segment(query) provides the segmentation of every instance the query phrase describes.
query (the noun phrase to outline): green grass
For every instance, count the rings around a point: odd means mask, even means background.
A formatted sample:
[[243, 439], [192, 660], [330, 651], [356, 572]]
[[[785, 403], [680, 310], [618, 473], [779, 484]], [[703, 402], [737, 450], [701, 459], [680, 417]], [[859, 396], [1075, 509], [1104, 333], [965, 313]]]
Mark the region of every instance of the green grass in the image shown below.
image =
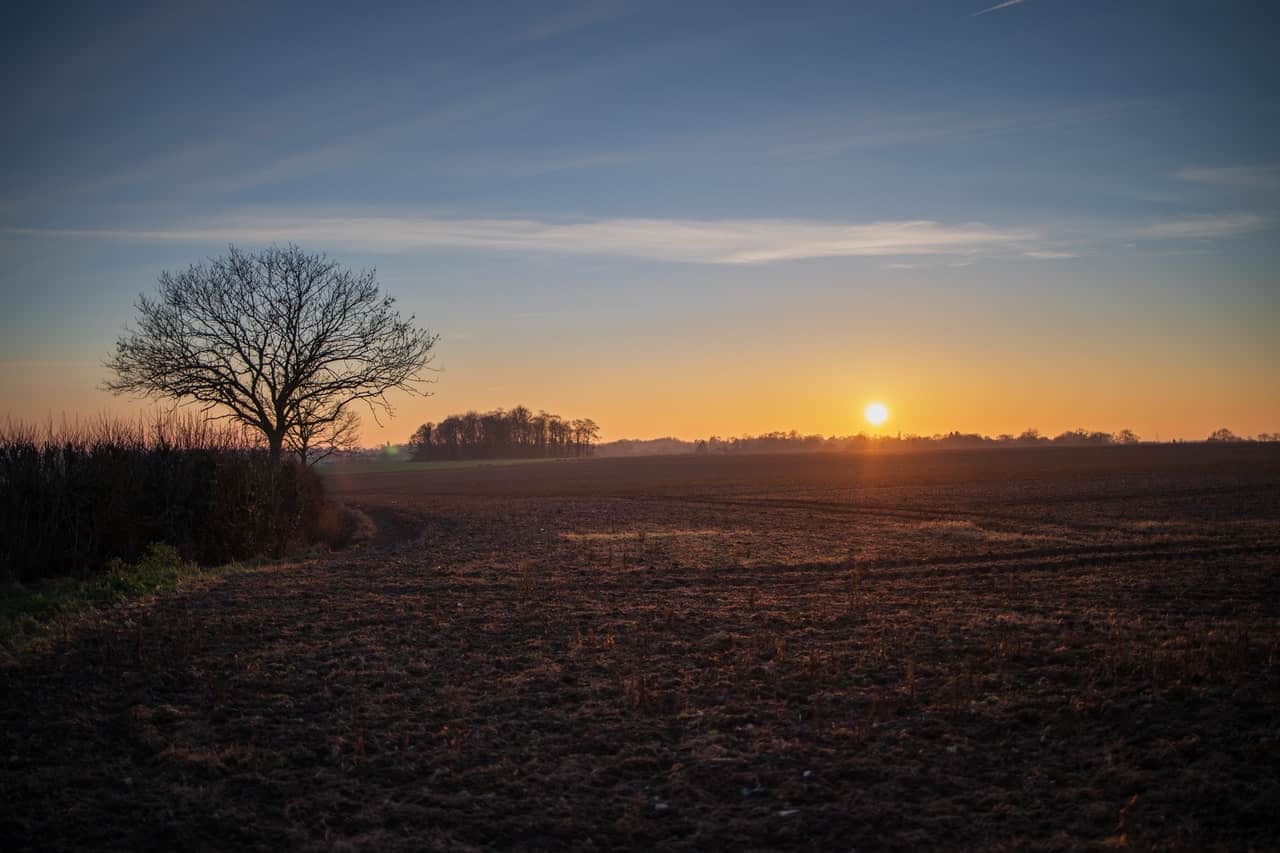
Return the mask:
[[52, 633], [55, 628], [121, 603], [175, 590], [185, 583], [200, 578], [216, 577], [243, 568], [241, 564], [234, 563], [209, 569], [181, 560], [176, 549], [164, 544], [153, 544], [139, 561], [128, 565], [119, 560], [112, 561], [105, 570], [86, 579], [64, 578], [48, 579], [32, 585], [11, 584], [0, 588], [0, 655], [16, 657]]

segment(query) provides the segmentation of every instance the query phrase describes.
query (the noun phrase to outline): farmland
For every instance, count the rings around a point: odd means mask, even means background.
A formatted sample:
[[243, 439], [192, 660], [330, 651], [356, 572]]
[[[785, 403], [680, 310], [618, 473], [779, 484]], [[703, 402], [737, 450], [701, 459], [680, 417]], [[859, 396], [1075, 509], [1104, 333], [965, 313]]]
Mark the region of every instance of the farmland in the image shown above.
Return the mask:
[[330, 492], [375, 520], [377, 536], [351, 551], [246, 571], [113, 612], [0, 671], [0, 834], [23, 848], [153, 847], [279, 849], [677, 848], [1268, 848], [1280, 842], [1280, 452], [1275, 445], [1227, 444], [889, 454], [652, 457], [480, 466], [342, 468], [329, 476]]

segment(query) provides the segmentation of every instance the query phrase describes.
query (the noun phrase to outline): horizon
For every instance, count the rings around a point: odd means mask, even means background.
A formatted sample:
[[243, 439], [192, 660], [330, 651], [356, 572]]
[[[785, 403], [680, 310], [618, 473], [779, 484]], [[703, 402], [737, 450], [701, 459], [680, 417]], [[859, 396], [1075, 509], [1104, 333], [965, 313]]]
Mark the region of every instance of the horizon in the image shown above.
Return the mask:
[[[3, 39], [7, 127], [0, 131], [0, 293], [0, 416], [36, 422], [152, 408], [99, 390], [113, 345], [162, 271], [178, 271], [236, 245], [249, 249], [294, 243], [356, 269], [376, 267], [381, 290], [440, 337], [430, 397], [393, 396], [395, 419], [363, 417], [362, 446], [403, 443], [420, 423], [513, 403], [599, 422], [604, 440], [767, 433], [781, 424], [802, 434], [986, 434], [1132, 429], [1145, 440], [1201, 440], [1223, 426], [1242, 436], [1280, 431], [1280, 239], [1280, 84], [1269, 68], [1273, 11], [1242, 5], [947, 1], [928, 3], [815, 3], [787, 11], [758, 4], [562, 3], [540, 6], [426, 7], [379, 16], [295, 4], [253, 11], [147, 5], [18, 10]], [[863, 417], [873, 401], [890, 412], [879, 428]]]
[[[688, 444], [716, 439], [724, 443], [778, 436], [835, 441], [862, 439], [873, 441], [933, 441], [956, 437], [980, 439], [984, 441], [1012, 443], [1021, 440], [1025, 432], [1037, 433], [1035, 441], [1046, 442], [1070, 434], [1104, 434], [1114, 439], [1124, 431], [1133, 431], [1139, 444], [1195, 443], [1215, 440], [1212, 434], [1225, 430], [1233, 436], [1231, 441], [1270, 442], [1280, 433], [1264, 430], [1254, 433], [1237, 430], [1225, 423], [1201, 436], [1177, 436], [1145, 435], [1129, 427], [1108, 430], [1077, 424], [1073, 427], [1050, 431], [1030, 425], [1018, 430], [1007, 430], [995, 433], [958, 429], [924, 433], [893, 429], [886, 422], [881, 428], [867, 424], [847, 432], [818, 432], [787, 428], [764, 429], [758, 432], [732, 432], [677, 435], [673, 433], [646, 435], [609, 435], [603, 431], [593, 445], [598, 446], [627, 442], [644, 443], [668, 440]], [[137, 423], [146, 426], [172, 415], [192, 414], [203, 420], [224, 421], [203, 416], [195, 408], [140, 405], [121, 410], [102, 409], [96, 412], [48, 414], [42, 418], [23, 418], [4, 415], [5, 428], [32, 429], [36, 434], [65, 435], [84, 430], [91, 431], [104, 422], [126, 425]], [[403, 448], [408, 446], [414, 430], [425, 424], [434, 424], [447, 417], [510, 411], [514, 406], [443, 413], [440, 417], [413, 424], [407, 436], [393, 438], [394, 427], [383, 427], [388, 437], [370, 444], [362, 438], [349, 452], [364, 452], [382, 450], [390, 446]], [[574, 413], [563, 417], [571, 420], [585, 413]], [[561, 413], [547, 412], [551, 416], [562, 417]]]

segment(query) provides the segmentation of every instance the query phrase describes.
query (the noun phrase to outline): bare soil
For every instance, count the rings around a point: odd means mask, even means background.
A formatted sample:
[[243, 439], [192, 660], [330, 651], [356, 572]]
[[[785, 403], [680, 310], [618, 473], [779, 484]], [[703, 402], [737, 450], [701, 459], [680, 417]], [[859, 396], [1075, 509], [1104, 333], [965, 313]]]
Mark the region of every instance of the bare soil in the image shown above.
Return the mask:
[[1280, 452], [1273, 446], [1197, 446], [882, 455], [648, 458], [339, 475], [332, 489], [378, 522], [379, 536], [351, 553], [229, 576], [215, 585], [123, 611], [0, 674], [0, 835], [5, 849], [868, 849], [1277, 849], [1280, 839]]

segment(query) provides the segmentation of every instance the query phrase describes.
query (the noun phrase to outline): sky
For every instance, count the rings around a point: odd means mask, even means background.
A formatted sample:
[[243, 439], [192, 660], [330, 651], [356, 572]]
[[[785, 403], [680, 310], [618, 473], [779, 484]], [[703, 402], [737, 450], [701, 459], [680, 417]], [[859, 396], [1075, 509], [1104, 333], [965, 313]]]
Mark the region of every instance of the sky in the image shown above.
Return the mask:
[[394, 396], [395, 418], [365, 419], [365, 443], [402, 442], [420, 423], [465, 410], [523, 405], [599, 422], [604, 438], [731, 436], [779, 429], [842, 435], [868, 430], [863, 407], [881, 400], [892, 412], [881, 433], [1135, 430], [1145, 438], [1201, 438], [1223, 425], [1241, 434], [1280, 431], [1280, 88], [1272, 43], [1280, 15], [1266, 3], [908, 0], [770, 3], [659, 2], [477, 3], [340, 4], [308, 3], [17, 4], [6, 7], [0, 54], [0, 417], [39, 421], [135, 411], [144, 404], [99, 390], [113, 344], [162, 270], [179, 270], [227, 250], [293, 243], [376, 274], [399, 308], [439, 335], [430, 398]]

